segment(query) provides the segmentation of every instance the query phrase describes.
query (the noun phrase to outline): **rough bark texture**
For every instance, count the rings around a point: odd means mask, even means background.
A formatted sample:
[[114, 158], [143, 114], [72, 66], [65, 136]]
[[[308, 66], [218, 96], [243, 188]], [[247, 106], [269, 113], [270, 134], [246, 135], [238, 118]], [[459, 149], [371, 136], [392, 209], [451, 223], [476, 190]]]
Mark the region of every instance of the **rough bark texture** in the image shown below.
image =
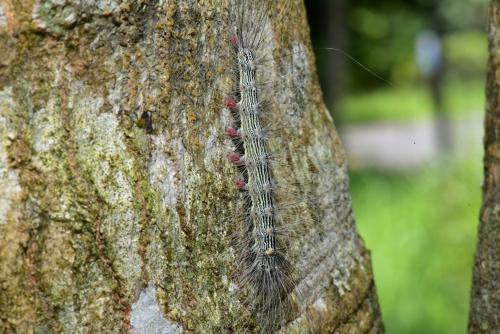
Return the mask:
[[489, 60], [486, 92], [487, 98], [485, 124], [485, 148], [483, 194], [483, 204], [480, 215], [479, 239], [475, 257], [469, 324], [469, 333], [498, 333], [500, 329], [500, 188], [500, 1], [492, 0], [490, 7], [489, 40], [489, 49], [490, 55]]
[[[225, 158], [232, 145], [223, 135], [224, 126], [230, 124], [230, 112], [220, 106], [234, 83], [229, 70], [233, 61], [228, 40], [231, 6], [227, 0], [160, 0], [156, 1], [78, 0], [0, 0], [0, 333], [178, 333], [235, 333], [255, 331], [255, 320], [234, 283], [235, 258], [230, 239], [240, 195], [231, 182], [236, 172]], [[295, 176], [297, 188], [308, 182], [306, 170], [316, 169], [315, 203], [305, 210], [318, 217], [319, 229], [312, 225], [289, 245], [300, 273], [301, 305], [307, 305], [308, 323], [298, 309], [297, 320], [284, 329], [288, 332], [316, 331], [323, 333], [380, 333], [382, 329], [369, 257], [355, 229], [348, 186], [346, 158], [328, 113], [322, 102], [314, 66], [303, 4], [295, 0], [284, 17], [272, 12], [270, 21], [276, 44], [272, 46], [278, 60], [282, 50], [305, 49], [288, 73], [269, 73], [292, 78], [295, 89], [279, 86], [276, 94], [283, 106], [269, 117], [282, 127], [269, 146], [286, 148], [288, 168], [276, 167], [276, 174]], [[293, 108], [299, 90], [307, 101], [302, 108]]]

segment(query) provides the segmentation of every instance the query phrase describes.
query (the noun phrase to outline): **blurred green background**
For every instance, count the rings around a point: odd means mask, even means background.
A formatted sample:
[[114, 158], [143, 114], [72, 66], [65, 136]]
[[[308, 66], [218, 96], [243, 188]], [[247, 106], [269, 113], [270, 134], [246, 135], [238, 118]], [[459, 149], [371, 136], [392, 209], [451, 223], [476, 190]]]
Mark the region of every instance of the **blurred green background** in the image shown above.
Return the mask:
[[[376, 282], [386, 333], [467, 333], [469, 295], [481, 197], [482, 163], [482, 125], [487, 47], [486, 24], [488, 0], [356, 0], [306, 0], [312, 39], [316, 52], [318, 70], [325, 98], [350, 158], [354, 212], [360, 233], [371, 251]], [[390, 82], [386, 83], [340, 53], [321, 48], [337, 48], [347, 53], [372, 71]]]

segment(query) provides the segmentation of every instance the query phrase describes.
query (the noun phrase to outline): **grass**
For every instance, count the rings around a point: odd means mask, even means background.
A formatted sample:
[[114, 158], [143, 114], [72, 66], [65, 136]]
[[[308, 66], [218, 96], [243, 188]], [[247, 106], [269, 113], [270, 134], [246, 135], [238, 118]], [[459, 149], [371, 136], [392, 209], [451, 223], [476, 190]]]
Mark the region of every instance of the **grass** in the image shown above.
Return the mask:
[[[394, 87], [383, 89], [368, 93], [349, 95], [342, 100], [338, 108], [341, 114], [342, 122], [349, 123], [362, 123], [380, 121], [403, 121], [424, 119], [432, 117], [433, 104], [428, 90], [422, 86], [409, 86], [405, 87]], [[468, 81], [455, 81], [447, 83], [444, 87], [444, 101], [443, 99], [444, 110], [452, 117], [459, 117], [466, 113], [474, 111], [482, 111], [484, 108], [484, 80], [472, 80]]]
[[480, 205], [481, 157], [477, 154], [467, 160], [450, 160], [409, 173], [394, 174], [386, 172], [364, 171], [352, 172], [351, 177], [354, 210], [359, 230], [372, 254], [376, 284], [387, 333], [440, 333], [466, 333], [473, 258]]

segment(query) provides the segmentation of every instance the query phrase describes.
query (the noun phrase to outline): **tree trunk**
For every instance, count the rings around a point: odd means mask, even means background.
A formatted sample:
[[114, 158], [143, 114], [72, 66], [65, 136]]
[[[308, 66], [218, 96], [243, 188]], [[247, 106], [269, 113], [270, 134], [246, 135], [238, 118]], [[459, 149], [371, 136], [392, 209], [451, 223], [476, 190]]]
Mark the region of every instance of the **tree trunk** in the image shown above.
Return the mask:
[[[237, 333], [257, 331], [256, 317], [247, 308], [238, 286], [233, 281], [237, 269], [230, 236], [240, 194], [231, 182], [236, 172], [225, 157], [233, 145], [224, 136], [224, 127], [232, 120], [223, 105], [224, 96], [230, 93], [233, 82], [231, 74], [230, 13], [235, 10], [228, 0], [199, 1], [181, 0], [133, 1], [101, 0], [0, 0], [0, 333], [20, 333]], [[283, 107], [269, 116], [281, 126], [275, 142], [287, 149], [288, 168], [277, 166], [276, 173], [295, 177], [294, 184], [307, 184], [307, 170], [314, 169], [319, 181], [312, 206], [302, 209], [318, 218], [319, 229], [309, 226], [301, 236], [291, 241], [301, 289], [299, 305], [284, 332], [377, 333], [382, 331], [369, 254], [358, 236], [352, 214], [345, 153], [321, 99], [303, 4], [293, 0], [285, 16], [271, 10], [269, 19], [275, 42], [272, 51], [291, 50], [291, 44], [305, 50], [301, 75], [293, 79], [308, 101], [296, 116], [286, 113], [298, 90], [283, 86], [275, 92]]]
[[479, 239], [475, 257], [469, 321], [469, 333], [490, 333], [497, 332], [500, 328], [500, 253], [499, 249], [500, 241], [500, 29], [500, 0], [492, 0], [490, 7], [489, 40], [489, 50], [490, 54], [488, 68], [486, 95], [485, 139], [484, 177], [483, 186], [483, 204], [480, 215]]

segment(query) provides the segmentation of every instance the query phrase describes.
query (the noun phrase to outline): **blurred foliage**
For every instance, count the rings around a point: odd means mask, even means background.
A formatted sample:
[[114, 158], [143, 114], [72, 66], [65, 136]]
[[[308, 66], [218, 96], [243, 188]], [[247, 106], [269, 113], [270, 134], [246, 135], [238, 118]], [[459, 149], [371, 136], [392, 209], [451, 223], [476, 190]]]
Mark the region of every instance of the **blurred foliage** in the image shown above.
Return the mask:
[[447, 72], [448, 77], [455, 80], [460, 80], [472, 78], [482, 78], [484, 86], [484, 80], [483, 76], [486, 71], [486, 62], [488, 55], [487, 38], [484, 32], [476, 30], [467, 30], [451, 33], [445, 36], [443, 43], [444, 56], [446, 60]]
[[[320, 76], [325, 73], [329, 63], [342, 55], [333, 51], [320, 51], [326, 47], [337, 47], [348, 53], [361, 63], [383, 77], [388, 79], [395, 85], [407, 85], [417, 83], [419, 79], [414, 57], [414, 48], [416, 36], [423, 30], [433, 30], [442, 35], [447, 68], [451, 72], [474, 74], [478, 77], [483, 77], [486, 60], [486, 36], [485, 32], [488, 0], [380, 0], [376, 1], [366, 0], [349, 1], [345, 0], [306, 0], [313, 43], [318, 50], [316, 54]], [[369, 73], [363, 68], [351, 61], [346, 61], [346, 92], [361, 92], [385, 86], [384, 82]], [[328, 39], [327, 22], [332, 13], [328, 13], [328, 4], [332, 1], [343, 2], [346, 18], [346, 45], [335, 45]]]
[[[372, 252], [375, 277], [384, 323], [388, 333], [443, 334], [466, 333], [473, 257], [481, 197], [480, 186], [482, 170], [480, 147], [475, 152], [457, 151], [462, 157], [448, 157], [441, 152], [432, 166], [404, 172], [361, 170], [351, 172], [351, 188], [355, 215], [360, 232]], [[441, 106], [450, 118], [460, 118], [472, 111], [480, 112], [484, 111], [484, 88], [487, 51], [486, 21], [488, 0], [306, 0], [312, 37], [316, 52], [318, 71], [324, 90], [329, 90], [334, 82], [322, 79], [340, 65], [343, 79], [338, 81], [343, 97], [335, 103], [333, 112], [336, 123], [359, 123], [377, 121], [413, 121], [434, 116], [430, 88], [419, 73], [415, 59], [415, 40], [422, 31], [431, 30], [441, 37], [444, 62], [444, 74], [442, 84], [443, 101]], [[319, 50], [328, 47], [339, 48], [379, 75], [392, 82], [390, 86], [338, 52]], [[336, 37], [339, 44], [333, 44], [331, 17], [344, 18], [343, 38]], [[331, 13], [334, 8], [344, 11], [340, 15]]]
[[480, 205], [481, 158], [477, 153], [473, 159], [452, 160], [413, 172], [399, 174], [368, 171], [359, 171], [351, 174], [354, 211], [360, 232], [372, 254], [375, 278], [385, 326], [388, 333], [427, 333], [446, 334], [465, 333], [467, 326], [468, 305], [476, 231]]
[[[414, 60], [414, 40], [417, 33], [425, 27], [422, 17], [416, 15], [410, 10], [403, 7], [396, 10], [388, 8], [388, 12], [370, 10], [366, 8], [357, 8], [352, 11], [350, 23], [351, 32], [350, 47], [353, 57], [378, 74], [389, 80], [395, 85], [404, 84], [415, 80], [417, 73]], [[358, 90], [366, 90], [366, 88], [380, 87], [383, 83], [355, 64], [349, 62], [348, 73], [348, 79], [349, 91]], [[378, 34], [368, 33], [374, 27], [379, 27], [374, 29]], [[369, 22], [380, 22], [373, 25]], [[382, 29], [382, 21], [385, 27]]]
[[416, 87], [406, 86], [401, 88], [381, 89], [373, 92], [352, 94], [345, 97], [342, 101], [340, 107], [343, 111], [343, 121], [347, 123], [363, 123], [375, 121], [400, 121], [420, 119], [432, 116], [432, 103], [426, 90], [421, 87]]
[[417, 2], [424, 4], [424, 6], [437, 6], [439, 12], [446, 22], [450, 30], [485, 29], [487, 18], [487, 6], [490, 0], [441, 0], [437, 1], [433, 0], [418, 0]]
[[[429, 92], [425, 87], [416, 85], [410, 86], [406, 85], [397, 87], [380, 89], [364, 93], [351, 94], [342, 99], [339, 108], [343, 110], [343, 121], [347, 123], [362, 123], [378, 121], [410, 121], [423, 119], [433, 117], [432, 108], [432, 101]], [[454, 80], [444, 86], [444, 110], [452, 117], [456, 118], [474, 111], [482, 111], [484, 104], [484, 81], [476, 79], [465, 81], [458, 81]]]

